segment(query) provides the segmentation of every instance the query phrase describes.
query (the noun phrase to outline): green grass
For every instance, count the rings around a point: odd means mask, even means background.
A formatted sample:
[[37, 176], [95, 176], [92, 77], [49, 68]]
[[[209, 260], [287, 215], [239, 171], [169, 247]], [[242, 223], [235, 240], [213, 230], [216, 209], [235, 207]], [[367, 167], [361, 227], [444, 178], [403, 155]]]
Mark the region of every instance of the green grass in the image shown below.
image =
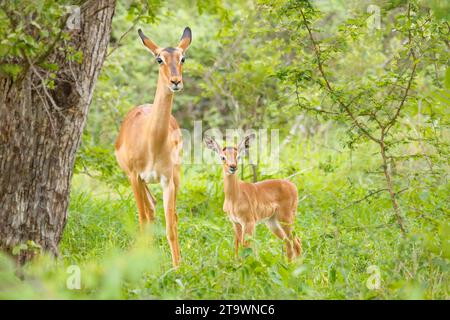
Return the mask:
[[[292, 179], [299, 189], [300, 202], [294, 231], [302, 237], [303, 257], [290, 264], [283, 254], [282, 242], [272, 235], [264, 225], [258, 225], [251, 250], [241, 250], [240, 258], [234, 259], [232, 226], [221, 209], [223, 201], [221, 171], [218, 166], [185, 166], [182, 179], [183, 187], [178, 197], [179, 235], [183, 263], [177, 271], [172, 268], [169, 248], [166, 240], [160, 186], [151, 186], [158, 200], [156, 224], [144, 238], [139, 236], [137, 214], [131, 190], [126, 184], [115, 188], [82, 175], [74, 176], [68, 220], [60, 247], [62, 258], [56, 264], [48, 259], [36, 262], [29, 267], [29, 273], [34, 280], [13, 284], [14, 290], [22, 298], [56, 298], [210, 299], [449, 299], [449, 234], [448, 211], [444, 200], [448, 192], [448, 185], [437, 186], [432, 196], [423, 197], [424, 191], [416, 188], [401, 195], [401, 205], [407, 217], [409, 230], [407, 237], [402, 236], [393, 216], [388, 195], [382, 192], [361, 202], [356, 202], [382, 182], [379, 176], [366, 173], [378, 162], [366, 149], [352, 156], [359, 161], [349, 161], [349, 154], [304, 143], [301, 158], [298, 150], [285, 150], [282, 171], [266, 167], [261, 168], [263, 176], [275, 172], [277, 177], [285, 177], [300, 169], [304, 171]], [[78, 265], [81, 271], [81, 290], [68, 290], [65, 285], [68, 276], [66, 269], [68, 265]], [[366, 283], [371, 275], [368, 271], [368, 266], [378, 266], [381, 276], [381, 284], [378, 290], [369, 290]], [[0, 284], [0, 296], [12, 297], [11, 291], [5, 294]], [[420, 207], [420, 214], [409, 208]]]
[[[162, 212], [158, 212], [158, 220], [155, 234], [159, 260], [156, 271], [143, 275], [145, 279], [141, 287], [133, 288], [137, 294], [124, 293], [124, 298], [157, 298], [260, 299], [348, 298], [352, 299], [375, 298], [448, 298], [447, 275], [431, 261], [428, 252], [412, 238], [402, 239], [396, 226], [366, 228], [356, 225], [354, 221], [366, 220], [370, 226], [389, 220], [390, 211], [378, 212], [375, 219], [366, 218], [371, 212], [370, 208], [364, 208], [336, 219], [317, 210], [306, 213], [301, 209], [296, 224], [296, 231], [302, 236], [304, 253], [303, 258], [290, 265], [282, 254], [282, 244], [262, 224], [258, 227], [253, 242], [253, 251], [241, 252], [241, 257], [236, 260], [233, 255], [232, 232], [231, 224], [219, 209], [220, 205], [208, 205], [202, 213], [180, 213], [179, 229], [183, 263], [177, 271], [172, 270], [169, 250], [164, 234]], [[126, 249], [133, 243], [133, 233], [126, 226], [134, 223], [137, 228], [137, 221], [133, 208], [133, 199], [117, 200], [105, 199], [87, 203], [85, 195], [74, 195], [71, 214], [62, 246], [63, 255], [73, 263], [81, 263], [88, 259], [100, 258], [113, 247]], [[366, 270], [369, 265], [377, 265], [381, 270], [382, 285], [380, 290], [369, 291], [365, 285], [369, 275]]]
[[[184, 168], [183, 186], [178, 203], [180, 241], [183, 263], [177, 271], [172, 269], [169, 249], [165, 236], [160, 186], [152, 187], [159, 201], [156, 226], [153, 230], [157, 267], [150, 272], [144, 272], [139, 283], [122, 292], [121, 297], [129, 298], [248, 299], [331, 299], [412, 298], [449, 299], [448, 264], [448, 251], [444, 252], [448, 242], [448, 233], [442, 229], [448, 221], [445, 211], [429, 207], [438, 223], [430, 224], [424, 218], [414, 217], [406, 210], [411, 230], [407, 237], [402, 237], [393, 217], [388, 195], [381, 193], [365, 201], [348, 206], [353, 200], [363, 198], [377, 178], [355, 173], [371, 167], [376, 160], [362, 152], [357, 156], [365, 159], [349, 165], [347, 154], [321, 150], [306, 144], [303, 149], [304, 157], [287, 159], [291, 168], [312, 168], [293, 178], [300, 191], [300, 202], [295, 227], [303, 242], [303, 258], [289, 264], [283, 254], [283, 244], [262, 225], [257, 226], [251, 250], [242, 251], [238, 259], [234, 259], [232, 226], [221, 209], [223, 200], [220, 168], [196, 166]], [[89, 185], [85, 178], [75, 177], [69, 217], [61, 248], [66, 260], [77, 263], [101, 258], [116, 247], [125, 251], [133, 244], [138, 226], [135, 204], [128, 186], [121, 186], [117, 192], [95, 182], [97, 195], [92, 191], [83, 191], [77, 184]], [[376, 265], [381, 271], [381, 285], [379, 290], [369, 290], [366, 285], [369, 275], [367, 267]], [[402, 199], [404, 208], [417, 196], [406, 193]], [[287, 176], [288, 172], [280, 171], [279, 177]], [[356, 184], [349, 191], [349, 184]], [[449, 190], [443, 189], [443, 197]]]

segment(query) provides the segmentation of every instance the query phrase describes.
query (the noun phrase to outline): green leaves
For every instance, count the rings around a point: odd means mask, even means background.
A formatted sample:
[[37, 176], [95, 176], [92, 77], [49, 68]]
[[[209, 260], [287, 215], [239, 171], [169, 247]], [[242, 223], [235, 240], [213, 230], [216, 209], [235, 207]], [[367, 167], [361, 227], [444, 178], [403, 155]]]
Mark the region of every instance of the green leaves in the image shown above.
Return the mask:
[[[27, 1], [12, 1], [0, 6], [0, 39], [2, 39], [0, 45], [0, 63], [2, 66], [2, 73], [16, 79], [22, 70], [28, 70], [27, 66], [29, 62], [38, 64], [42, 64], [44, 68], [49, 68], [49, 70], [56, 71], [57, 67], [47, 60], [48, 50], [53, 47], [55, 43], [63, 33], [63, 23], [68, 13], [65, 5], [51, 0], [35, 1], [25, 0]], [[24, 17], [30, 17], [25, 20]]]
[[444, 78], [444, 87], [449, 90], [450, 90], [450, 67], [447, 66]]
[[154, 23], [157, 19], [156, 13], [157, 13], [161, 6], [161, 0], [132, 0], [128, 8], [127, 15], [127, 21], [133, 21], [137, 19], [147, 24]]
[[14, 79], [16, 79], [18, 75], [19, 75], [23, 68], [23, 67], [17, 64], [12, 64], [4, 63], [0, 65], [0, 73], [7, 76], [10, 76]]
[[[83, 298], [290, 299], [401, 299], [413, 296], [447, 299], [448, 247], [448, 186], [446, 175], [448, 164], [448, 111], [450, 74], [446, 65], [448, 58], [439, 25], [423, 11], [415, 9], [414, 23], [406, 24], [405, 6], [396, 4], [382, 9], [382, 28], [372, 33], [365, 24], [366, 8], [361, 6], [348, 11], [341, 1], [314, 2], [314, 9], [307, 2], [278, 0], [253, 3], [250, 11], [248, 2], [199, 1], [196, 6], [178, 1], [176, 11], [166, 3], [157, 11], [158, 1], [118, 2], [111, 42], [118, 47], [108, 58], [98, 81], [80, 151], [77, 156], [68, 219], [61, 248], [63, 263], [81, 265], [83, 291], [70, 293], [65, 287], [65, 269], [49, 274], [47, 265], [38, 263], [39, 279], [52, 295]], [[242, 125], [280, 128], [282, 140], [299, 116], [299, 129], [281, 150], [279, 167], [275, 170], [268, 165], [261, 165], [261, 177], [283, 178], [295, 174], [292, 179], [299, 189], [299, 208], [294, 227], [303, 244], [303, 258], [288, 264], [283, 255], [284, 245], [264, 225], [258, 226], [250, 248], [241, 250], [238, 259], [234, 258], [232, 226], [223, 212], [223, 187], [219, 167], [183, 165], [182, 188], [178, 194], [179, 236], [184, 264], [176, 271], [172, 269], [165, 231], [160, 186], [150, 186], [157, 199], [157, 220], [153, 235], [154, 242], [137, 251], [133, 250], [138, 226], [136, 205], [130, 186], [115, 160], [113, 147], [119, 124], [132, 106], [152, 102], [158, 68], [142, 46], [134, 29], [119, 41], [136, 20], [143, 23], [155, 21], [159, 24], [145, 26], [158, 44], [171, 45], [179, 40], [175, 25], [192, 26], [194, 39], [184, 70], [185, 91], [175, 97], [174, 114], [183, 128], [189, 128], [194, 120], [205, 120], [209, 126], [233, 127]], [[392, 119], [409, 79], [412, 60], [408, 55], [412, 47], [421, 55], [417, 74], [397, 122], [386, 137], [386, 151], [389, 157], [388, 166], [399, 203], [410, 223], [411, 232], [404, 238], [399, 234], [383, 175], [378, 146], [371, 141], [346, 110], [345, 105], [368, 133], [379, 137], [380, 126]], [[0, 55], [13, 59], [0, 67], [10, 74], [19, 74], [21, 52], [7, 44], [15, 41], [34, 57], [40, 56], [41, 43], [11, 32], [0, 47]], [[322, 67], [332, 88], [331, 93], [318, 67], [319, 62], [298, 9], [302, 7], [321, 52]], [[373, 265], [381, 270], [381, 289], [367, 289], [368, 267]], [[55, 32], [37, 19], [30, 24], [46, 45]], [[48, 73], [47, 87], [52, 88], [59, 66], [44, 60], [39, 66]], [[5, 281], [0, 281], [1, 292], [43, 296], [32, 284], [25, 289], [3, 290]], [[63, 51], [72, 62], [81, 63], [84, 57], [74, 49], [68, 46]], [[405, 44], [409, 27], [413, 29], [413, 45]], [[33, 248], [27, 244], [21, 244], [14, 252]], [[29, 2], [30, 8], [47, 10], [40, 1], [41, 8]]]
[[29, 240], [25, 243], [21, 243], [12, 248], [12, 254], [14, 255], [18, 255], [23, 251], [30, 251], [34, 253], [39, 253], [41, 250], [42, 249], [40, 245], [36, 244], [33, 240]]

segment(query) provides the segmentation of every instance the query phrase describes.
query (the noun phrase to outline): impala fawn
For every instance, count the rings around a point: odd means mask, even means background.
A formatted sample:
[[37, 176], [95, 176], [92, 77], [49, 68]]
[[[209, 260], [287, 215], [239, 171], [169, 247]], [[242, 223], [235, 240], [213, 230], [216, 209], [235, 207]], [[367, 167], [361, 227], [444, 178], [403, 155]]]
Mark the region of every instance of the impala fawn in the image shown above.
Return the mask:
[[301, 254], [301, 240], [293, 235], [292, 230], [297, 209], [298, 195], [296, 186], [292, 183], [286, 180], [277, 179], [267, 180], [256, 183], [248, 183], [239, 180], [236, 174], [238, 169], [238, 159], [249, 150], [250, 141], [255, 137], [253, 134], [245, 137], [239, 144], [238, 147], [227, 147], [221, 148], [219, 144], [211, 137], [205, 137], [205, 143], [207, 147], [218, 154], [223, 164], [223, 173], [225, 198], [223, 206], [223, 210], [227, 213], [234, 227], [235, 241], [235, 254], [237, 257], [240, 243], [245, 247], [249, 247], [249, 243], [245, 239], [245, 235], [252, 236], [256, 223], [264, 221], [269, 228], [274, 234], [285, 242], [287, 256], [290, 261]]
[[163, 197], [167, 236], [171, 250], [173, 266], [178, 266], [180, 262], [180, 251], [178, 242], [176, 204], [176, 197], [180, 181], [180, 154], [182, 147], [182, 137], [177, 121], [171, 114], [174, 92], [180, 91], [183, 87], [182, 76], [182, 65], [185, 59], [184, 55], [192, 39], [191, 30], [187, 27], [184, 31], [181, 39], [177, 47], [161, 48], [148, 38], [139, 30], [139, 35], [144, 45], [151, 51], [159, 65], [159, 73], [156, 92], [153, 105], [147, 104], [136, 107], [129, 112], [123, 122], [115, 146], [115, 153], [118, 162], [129, 178], [137, 204], [141, 229], [149, 222], [154, 221], [155, 201], [145, 183], [161, 183], [163, 190]]

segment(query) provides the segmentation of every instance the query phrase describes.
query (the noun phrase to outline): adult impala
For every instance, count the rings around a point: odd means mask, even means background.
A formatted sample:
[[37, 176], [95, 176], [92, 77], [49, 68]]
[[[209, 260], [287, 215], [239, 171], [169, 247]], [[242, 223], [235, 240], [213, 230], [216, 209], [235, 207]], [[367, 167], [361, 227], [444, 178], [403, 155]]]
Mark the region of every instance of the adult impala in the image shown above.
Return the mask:
[[178, 266], [180, 262], [180, 251], [178, 242], [176, 204], [176, 195], [179, 188], [180, 178], [180, 166], [182, 143], [181, 133], [177, 121], [171, 114], [174, 92], [178, 92], [183, 88], [182, 73], [182, 66], [185, 59], [184, 55], [192, 40], [191, 29], [186, 27], [177, 47], [161, 48], [144, 35], [142, 31], [138, 30], [139, 35], [145, 45], [155, 57], [159, 67], [159, 73], [155, 97], [153, 104], [137, 106], [128, 113], [123, 122], [115, 146], [115, 152], [118, 163], [127, 175], [131, 184], [137, 204], [141, 229], [148, 223], [154, 221], [155, 209], [155, 200], [145, 183], [161, 183], [163, 190], [163, 199], [166, 222], [166, 232], [171, 251], [173, 265]]
[[235, 240], [235, 254], [238, 255], [239, 245], [249, 246], [249, 242], [245, 240], [245, 236], [251, 236], [255, 229], [255, 225], [260, 222], [264, 222], [274, 234], [285, 242], [287, 255], [290, 261], [301, 254], [301, 240], [293, 234], [292, 227], [295, 221], [295, 215], [297, 210], [298, 196], [297, 189], [295, 185], [289, 181], [278, 179], [267, 180], [256, 183], [247, 183], [239, 180], [236, 174], [237, 170], [238, 159], [249, 149], [250, 141], [255, 138], [254, 134], [247, 136], [239, 143], [238, 147], [226, 147], [222, 148], [212, 137], [206, 136], [204, 140], [207, 147], [218, 154], [223, 164], [224, 186], [225, 199], [224, 200], [223, 209], [228, 215], [234, 226]]

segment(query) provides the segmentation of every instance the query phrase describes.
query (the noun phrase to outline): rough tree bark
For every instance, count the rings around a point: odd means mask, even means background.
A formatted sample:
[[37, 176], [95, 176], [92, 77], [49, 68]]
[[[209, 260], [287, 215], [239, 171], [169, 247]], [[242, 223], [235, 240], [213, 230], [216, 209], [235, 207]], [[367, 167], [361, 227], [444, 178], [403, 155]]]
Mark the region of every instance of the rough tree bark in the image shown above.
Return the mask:
[[[10, 253], [16, 245], [33, 241], [44, 250], [58, 255], [58, 246], [66, 220], [71, 180], [76, 152], [78, 148], [85, 123], [95, 84], [106, 54], [111, 30], [111, 23], [115, 8], [115, 0], [97, 0], [85, 2], [81, 7], [80, 27], [70, 31], [72, 40], [58, 43], [47, 58], [60, 66], [54, 90], [43, 87], [43, 71], [36, 66], [31, 65], [21, 79], [14, 81], [10, 78], [0, 76], [0, 248]], [[66, 54], [57, 48], [70, 45], [84, 54], [81, 64], [68, 60]], [[21, 264], [33, 257], [33, 250], [25, 249], [16, 254], [17, 261]]]

